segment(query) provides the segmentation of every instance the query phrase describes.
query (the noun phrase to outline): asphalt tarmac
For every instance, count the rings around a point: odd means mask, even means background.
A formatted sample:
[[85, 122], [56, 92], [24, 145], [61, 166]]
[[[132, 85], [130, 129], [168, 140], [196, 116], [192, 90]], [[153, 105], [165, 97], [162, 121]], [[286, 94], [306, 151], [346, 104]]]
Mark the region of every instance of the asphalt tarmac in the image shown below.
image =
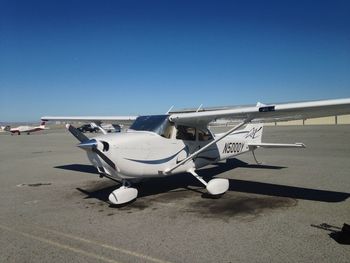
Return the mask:
[[344, 223], [350, 224], [350, 126], [265, 127], [263, 142], [302, 142], [307, 145], [307, 149], [259, 149], [256, 153], [263, 165], [256, 165], [251, 155], [244, 155], [227, 163], [220, 163], [198, 172], [207, 179], [213, 176], [228, 178], [230, 182], [230, 190], [218, 200], [207, 197], [205, 190], [192, 176], [185, 174], [142, 182], [138, 186], [140, 197], [134, 202], [119, 209], [108, 204], [108, 194], [117, 187], [116, 183], [107, 179], [100, 179], [94, 168], [89, 163], [83, 151], [75, 147], [77, 140], [64, 130], [51, 130], [30, 135], [13, 136], [0, 134], [0, 262], [350, 262], [350, 245], [339, 239], [340, 230]]

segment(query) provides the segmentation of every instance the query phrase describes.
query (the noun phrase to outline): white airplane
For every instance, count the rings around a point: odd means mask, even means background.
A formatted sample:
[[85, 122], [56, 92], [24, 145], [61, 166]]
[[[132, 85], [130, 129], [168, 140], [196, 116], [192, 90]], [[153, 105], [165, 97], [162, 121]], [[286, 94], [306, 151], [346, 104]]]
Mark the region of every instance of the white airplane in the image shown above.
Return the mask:
[[13, 135], [17, 133], [19, 135], [22, 133], [27, 133], [28, 135], [33, 132], [44, 130], [50, 129], [46, 127], [45, 126], [45, 121], [42, 121], [40, 125], [38, 126], [20, 126], [13, 128], [12, 129], [10, 125], [2, 127], [3, 131], [10, 132], [12, 136]]
[[[222, 178], [215, 178], [207, 182], [196, 173], [196, 169], [224, 160], [234, 158], [238, 155], [249, 152], [261, 147], [272, 148], [304, 148], [305, 144], [299, 143], [291, 144], [269, 143], [262, 143], [263, 122], [280, 121], [311, 118], [346, 114], [350, 114], [350, 98], [341, 99], [265, 105], [260, 103], [255, 106], [250, 106], [210, 110], [193, 111], [170, 113], [163, 115], [144, 116], [100, 117], [95, 116], [81, 117], [54, 117], [50, 116], [42, 117], [42, 121], [55, 120], [88, 120], [93, 121], [111, 120], [116, 121], [135, 120], [127, 132], [107, 134], [102, 134], [90, 139], [71, 125], [67, 124], [67, 128], [80, 142], [77, 146], [86, 151], [89, 160], [97, 169], [100, 175], [122, 183], [121, 187], [113, 191], [109, 196], [110, 202], [117, 205], [129, 202], [137, 198], [138, 190], [131, 186], [131, 182], [146, 178], [168, 176], [183, 173], [188, 173], [200, 181], [211, 195], [221, 195], [229, 189], [229, 180]], [[208, 128], [208, 124], [219, 119], [236, 120], [237, 124], [226, 132], [214, 135]]]
[[105, 135], [105, 133], [116, 132], [121, 132], [121, 130], [123, 127], [123, 125], [115, 124], [105, 123], [101, 123], [100, 125], [93, 123], [91, 123], [92, 128], [93, 127], [96, 127], [100, 129]]

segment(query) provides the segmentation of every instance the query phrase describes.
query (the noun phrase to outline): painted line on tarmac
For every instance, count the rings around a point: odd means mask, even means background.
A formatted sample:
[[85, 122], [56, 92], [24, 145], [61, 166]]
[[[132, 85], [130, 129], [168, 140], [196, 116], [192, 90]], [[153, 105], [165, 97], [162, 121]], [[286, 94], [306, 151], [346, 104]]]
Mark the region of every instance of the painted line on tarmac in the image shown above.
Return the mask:
[[69, 234], [64, 233], [47, 228], [40, 227], [35, 225], [32, 225], [32, 226], [41, 230], [46, 231], [68, 238], [83, 242], [108, 249], [119, 252], [136, 257], [140, 258], [141, 259], [150, 261], [158, 263], [172, 263], [170, 262], [159, 259], [139, 253], [125, 249], [98, 242], [87, 239]]
[[0, 225], [0, 229], [1, 229], [21, 235], [31, 239], [37, 240], [44, 243], [57, 247], [61, 249], [69, 250], [76, 253], [102, 261], [110, 263], [121, 263], [118, 261], [94, 254], [80, 249], [72, 247], [53, 241], [52, 240], [36, 236], [33, 235], [25, 232], [19, 231], [9, 227], [2, 225]]

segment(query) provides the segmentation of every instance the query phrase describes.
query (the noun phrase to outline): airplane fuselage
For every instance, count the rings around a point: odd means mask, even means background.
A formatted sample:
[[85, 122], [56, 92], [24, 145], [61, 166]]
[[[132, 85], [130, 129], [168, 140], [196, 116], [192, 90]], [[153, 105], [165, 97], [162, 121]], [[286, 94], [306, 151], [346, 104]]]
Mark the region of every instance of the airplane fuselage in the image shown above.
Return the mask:
[[33, 132], [39, 131], [47, 129], [46, 127], [45, 129], [45, 125], [41, 125], [39, 126], [20, 126], [13, 128], [12, 128], [9, 126], [5, 127], [4, 130], [10, 132], [12, 134], [16, 134], [16, 132], [19, 136], [21, 133], [25, 133], [29, 134]]
[[12, 128], [10, 131], [13, 133], [20, 132], [25, 132], [23, 133], [29, 132], [33, 132], [43, 130], [43, 128], [31, 126], [20, 126], [16, 128]]
[[[207, 144], [209, 142], [196, 140], [191, 141], [172, 138], [165, 138], [153, 132], [143, 131], [130, 131], [125, 133], [100, 135], [94, 138], [98, 143], [99, 148], [103, 153], [115, 163], [117, 169], [113, 169], [106, 163], [95, 153], [91, 151], [86, 151], [90, 161], [102, 174], [106, 174], [117, 179], [135, 179], [149, 177], [157, 177], [166, 176], [164, 171], [180, 162], [191, 154]], [[249, 151], [245, 134], [234, 134], [215, 144], [210, 147], [193, 159], [187, 162], [173, 171], [172, 174], [181, 173], [185, 172], [192, 168], [197, 169], [216, 162], [230, 158]]]

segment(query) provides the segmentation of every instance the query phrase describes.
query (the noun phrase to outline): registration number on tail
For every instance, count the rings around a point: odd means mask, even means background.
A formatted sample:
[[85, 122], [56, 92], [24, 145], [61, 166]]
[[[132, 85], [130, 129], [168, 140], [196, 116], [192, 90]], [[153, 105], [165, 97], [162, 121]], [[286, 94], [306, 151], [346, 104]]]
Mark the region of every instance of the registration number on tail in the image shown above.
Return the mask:
[[222, 153], [226, 154], [229, 153], [240, 153], [242, 151], [244, 144], [242, 143], [236, 143], [228, 142], [227, 144], [226, 142]]

